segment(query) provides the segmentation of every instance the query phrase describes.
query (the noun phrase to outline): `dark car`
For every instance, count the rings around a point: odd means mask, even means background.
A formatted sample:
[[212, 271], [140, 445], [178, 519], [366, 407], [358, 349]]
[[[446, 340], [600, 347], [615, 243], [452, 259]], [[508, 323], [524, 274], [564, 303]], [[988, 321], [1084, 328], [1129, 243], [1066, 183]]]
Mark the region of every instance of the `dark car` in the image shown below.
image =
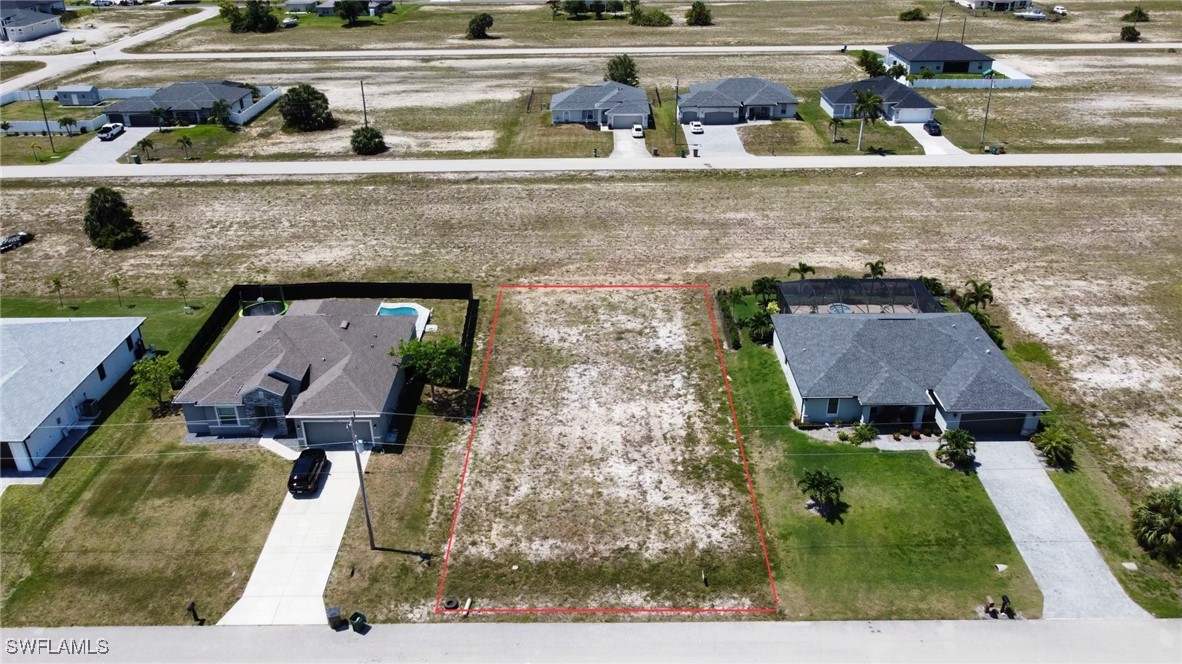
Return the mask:
[[295, 496], [315, 493], [319, 488], [322, 476], [328, 468], [328, 461], [323, 449], [304, 449], [294, 463], [288, 484], [290, 493]]
[[936, 136], [942, 135], [942, 131], [941, 126], [938, 121], [932, 120], [924, 123], [923, 128], [929, 135]]
[[6, 252], [18, 248], [31, 241], [34, 237], [33, 233], [19, 232], [13, 235], [3, 237], [0, 241], [0, 252]]

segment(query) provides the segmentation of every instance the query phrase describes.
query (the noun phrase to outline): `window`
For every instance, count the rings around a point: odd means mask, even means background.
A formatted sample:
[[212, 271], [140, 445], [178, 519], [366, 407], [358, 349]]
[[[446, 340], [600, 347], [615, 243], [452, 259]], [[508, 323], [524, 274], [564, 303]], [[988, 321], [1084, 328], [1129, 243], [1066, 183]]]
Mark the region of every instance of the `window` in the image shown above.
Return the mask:
[[827, 414], [834, 415], [838, 413], [839, 403], [839, 398], [829, 398], [827, 405]]
[[126, 342], [127, 350], [132, 352], [133, 348], [133, 344], [132, 339], [130, 336], [125, 340]]
[[239, 425], [236, 406], [218, 406], [215, 408], [218, 424], [222, 426], [234, 426]]
[[99, 376], [100, 381], [105, 380], [106, 376], [105, 368], [101, 362], [97, 368], [98, 378]]

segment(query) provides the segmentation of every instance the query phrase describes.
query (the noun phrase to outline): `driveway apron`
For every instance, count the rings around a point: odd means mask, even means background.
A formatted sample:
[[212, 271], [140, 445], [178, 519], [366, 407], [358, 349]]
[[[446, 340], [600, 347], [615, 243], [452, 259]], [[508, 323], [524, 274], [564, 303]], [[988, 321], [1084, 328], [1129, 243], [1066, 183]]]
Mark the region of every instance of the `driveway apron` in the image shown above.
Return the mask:
[[610, 158], [620, 159], [621, 158], [651, 158], [651, 154], [648, 152], [645, 139], [631, 137], [631, 129], [612, 129], [614, 145]]
[[125, 153], [135, 149], [136, 143], [157, 130], [153, 127], [132, 127], [116, 138], [110, 141], [102, 141], [96, 137], [84, 144], [59, 163], [74, 165], [100, 165], [118, 163], [119, 158]]

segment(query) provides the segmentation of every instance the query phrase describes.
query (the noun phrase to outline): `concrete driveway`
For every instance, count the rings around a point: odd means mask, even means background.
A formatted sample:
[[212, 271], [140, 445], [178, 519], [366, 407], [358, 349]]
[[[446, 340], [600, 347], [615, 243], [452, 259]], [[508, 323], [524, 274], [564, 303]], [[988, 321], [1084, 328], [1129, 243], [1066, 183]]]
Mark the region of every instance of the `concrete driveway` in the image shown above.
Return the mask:
[[[286, 496], [241, 598], [219, 621], [218, 625], [326, 625], [326, 615], [323, 594], [358, 493], [359, 483], [353, 451], [327, 451], [331, 467], [318, 495], [304, 498]], [[369, 452], [362, 453], [363, 468], [368, 461]]]
[[651, 157], [651, 153], [648, 152], [645, 139], [641, 138], [632, 138], [630, 129], [612, 129], [614, 143], [613, 150], [609, 158], [642, 158]]
[[[1057, 490], [1028, 441], [978, 441], [976, 455], [978, 465], [977, 474], [1043, 594], [1043, 619], [1150, 619], [1150, 615], [1129, 598]], [[1014, 597], [1020, 608], [1023, 599]]]
[[682, 129], [686, 142], [689, 147], [687, 156], [693, 157], [693, 147], [699, 148], [699, 157], [709, 158], [727, 156], [744, 156], [748, 155], [738, 134], [738, 125], [704, 125], [702, 134], [692, 134], [688, 124], [683, 124]]
[[125, 132], [114, 140], [103, 142], [96, 137], [84, 144], [59, 163], [74, 165], [101, 165], [117, 163], [123, 154], [134, 149], [136, 143], [157, 130], [151, 127], [139, 127], [137, 128], [127, 128]]
[[931, 136], [923, 129], [922, 124], [912, 123], [901, 123], [887, 122], [891, 126], [902, 127], [920, 144], [926, 154], [952, 155], [961, 154], [969, 154], [964, 150], [958, 148], [944, 136]]

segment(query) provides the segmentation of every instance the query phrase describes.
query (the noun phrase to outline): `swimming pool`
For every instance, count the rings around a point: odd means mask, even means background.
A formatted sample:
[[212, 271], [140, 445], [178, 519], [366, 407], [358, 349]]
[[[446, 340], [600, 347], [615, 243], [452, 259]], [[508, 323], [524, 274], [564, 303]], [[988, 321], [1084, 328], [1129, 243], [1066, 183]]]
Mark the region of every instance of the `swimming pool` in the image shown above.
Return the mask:
[[378, 310], [377, 315], [383, 316], [398, 315], [412, 315], [416, 316], [420, 313], [415, 308], [408, 306], [391, 306], [383, 304]]
[[431, 312], [431, 310], [418, 304], [409, 302], [381, 302], [376, 312], [377, 316], [395, 316], [404, 315], [417, 317], [415, 325], [416, 338], [421, 338], [425, 331]]

